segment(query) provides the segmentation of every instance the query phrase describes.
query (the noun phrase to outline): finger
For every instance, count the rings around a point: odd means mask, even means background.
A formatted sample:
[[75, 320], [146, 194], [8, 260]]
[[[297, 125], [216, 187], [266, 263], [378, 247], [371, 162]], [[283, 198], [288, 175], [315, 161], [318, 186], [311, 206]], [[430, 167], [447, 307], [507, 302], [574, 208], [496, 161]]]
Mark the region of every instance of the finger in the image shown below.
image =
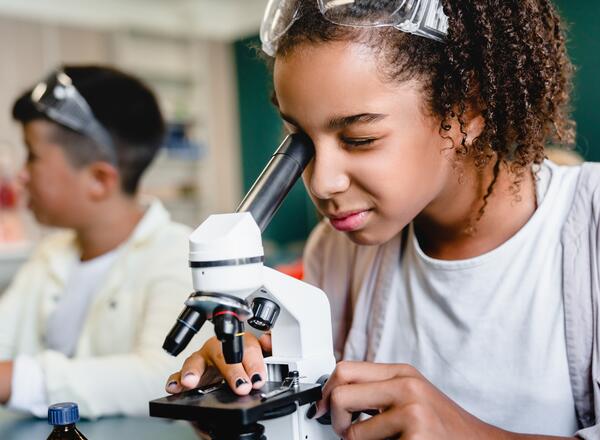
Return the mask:
[[183, 389], [191, 389], [196, 388], [199, 384], [200, 379], [206, 368], [206, 362], [202, 350], [195, 352], [186, 359], [180, 371], [180, 380], [179, 382]]
[[222, 382], [223, 378], [217, 368], [209, 364], [202, 375], [198, 387], [210, 386], [214, 386], [214, 385]]
[[264, 353], [272, 354], [272, 341], [270, 332], [264, 334], [259, 338], [259, 342]]
[[244, 339], [244, 354], [242, 364], [247, 374], [250, 378], [251, 385], [254, 389], [258, 389], [264, 385], [267, 376], [261, 345], [257, 339], [251, 335], [247, 335]]
[[180, 384], [180, 372], [176, 372], [169, 376], [169, 377], [165, 386], [165, 389], [167, 393], [174, 394], [183, 391], [183, 389], [181, 385]]
[[337, 387], [331, 392], [330, 403], [332, 426], [336, 433], [341, 435], [349, 428], [352, 423], [352, 413], [359, 412], [365, 410], [376, 410], [388, 408], [398, 399], [394, 392], [394, 387], [387, 381], [381, 382], [341, 385]]
[[391, 410], [377, 415], [363, 421], [352, 424], [347, 429], [342, 435], [344, 440], [375, 440], [395, 438], [399, 438], [404, 432], [404, 428], [402, 419], [395, 411]]
[[252, 389], [251, 383], [242, 363], [232, 364], [227, 364], [224, 358], [220, 341], [216, 339], [208, 341], [203, 350], [205, 351], [205, 355], [208, 361], [217, 368], [234, 393], [241, 395], [247, 395]]
[[403, 364], [380, 364], [365, 362], [360, 362], [344, 361], [339, 363], [323, 388], [322, 393], [322, 399], [317, 404], [317, 411], [314, 417], [319, 418], [328, 411], [330, 394], [337, 386], [346, 384], [357, 383], [365, 383], [383, 381], [396, 377], [411, 376], [419, 375], [418, 371], [409, 365]]

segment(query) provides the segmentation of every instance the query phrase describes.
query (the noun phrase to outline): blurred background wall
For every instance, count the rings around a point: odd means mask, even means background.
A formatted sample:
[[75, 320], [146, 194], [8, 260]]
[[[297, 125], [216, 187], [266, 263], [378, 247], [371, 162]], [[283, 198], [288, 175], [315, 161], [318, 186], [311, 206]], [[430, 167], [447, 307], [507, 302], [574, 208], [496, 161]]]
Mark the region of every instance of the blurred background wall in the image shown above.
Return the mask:
[[[0, 156], [10, 157], [16, 169], [23, 151], [18, 126], [10, 119], [10, 108], [15, 97], [61, 63], [108, 63], [124, 69], [146, 80], [158, 93], [163, 110], [171, 126], [171, 132], [165, 148], [144, 180], [143, 191], [162, 198], [176, 219], [193, 226], [198, 224], [210, 213], [231, 211], [254, 180], [282, 138], [282, 125], [269, 99], [272, 88], [269, 72], [258, 53], [258, 28], [266, 0], [0, 0]], [[600, 21], [600, 2], [593, 0], [555, 0], [570, 27], [569, 49], [577, 68], [574, 108], [578, 127], [577, 151], [589, 160], [600, 160], [600, 118], [596, 109], [600, 99]], [[314, 210], [302, 186], [298, 183], [265, 234], [267, 251], [274, 261], [286, 261], [299, 255], [302, 243], [317, 220]], [[0, 287], [3, 268], [9, 268], [8, 251], [0, 245]]]
[[[0, 187], [4, 178], [13, 178], [23, 162], [24, 154], [19, 126], [11, 120], [10, 111], [15, 98], [61, 64], [99, 63], [113, 65], [140, 77], [155, 90], [170, 128], [165, 146], [142, 181], [142, 193], [161, 198], [176, 220], [192, 226], [198, 224], [211, 213], [232, 211], [243, 194], [237, 84], [233, 41], [256, 33], [266, 0], [30, 0], [0, 0]], [[27, 226], [26, 237], [20, 237], [11, 226], [12, 238], [0, 235], [0, 291], [18, 266], [28, 255], [40, 231], [22, 209], [19, 215]], [[11, 210], [0, 204], [0, 226], [13, 224]]]

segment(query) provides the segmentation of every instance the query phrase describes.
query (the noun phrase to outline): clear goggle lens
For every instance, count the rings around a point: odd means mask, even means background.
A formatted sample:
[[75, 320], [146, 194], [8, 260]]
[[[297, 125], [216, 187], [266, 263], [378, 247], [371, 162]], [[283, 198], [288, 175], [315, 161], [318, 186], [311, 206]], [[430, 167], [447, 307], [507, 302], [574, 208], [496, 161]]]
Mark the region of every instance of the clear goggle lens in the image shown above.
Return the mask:
[[277, 48], [276, 43], [290, 28], [298, 16], [298, 7], [297, 0], [269, 0], [261, 25], [260, 32], [260, 37], [262, 44], [263, 51], [273, 57]]
[[419, 2], [418, 0], [380, 0], [376, 1], [358, 0], [318, 0], [320, 10], [326, 19], [336, 24], [350, 26], [364, 27], [381, 26], [394, 26], [406, 20], [406, 17], [412, 16], [412, 11]]
[[[320, 11], [324, 18], [336, 25], [360, 27], [376, 27], [391, 26], [403, 31], [439, 41], [443, 41], [447, 33], [448, 21], [439, 0], [315, 0], [318, 5]], [[277, 42], [289, 29], [298, 17], [300, 0], [269, 0], [261, 27], [260, 35], [263, 49], [268, 55], [273, 56], [277, 49]]]

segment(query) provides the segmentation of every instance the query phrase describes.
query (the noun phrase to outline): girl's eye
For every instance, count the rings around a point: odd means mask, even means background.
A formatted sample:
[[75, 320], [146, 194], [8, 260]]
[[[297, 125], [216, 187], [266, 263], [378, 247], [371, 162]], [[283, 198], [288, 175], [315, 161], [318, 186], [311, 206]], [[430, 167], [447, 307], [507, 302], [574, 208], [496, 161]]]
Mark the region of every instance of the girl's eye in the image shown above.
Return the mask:
[[342, 142], [347, 145], [351, 147], [362, 147], [367, 146], [371, 144], [377, 140], [374, 138], [342, 138]]

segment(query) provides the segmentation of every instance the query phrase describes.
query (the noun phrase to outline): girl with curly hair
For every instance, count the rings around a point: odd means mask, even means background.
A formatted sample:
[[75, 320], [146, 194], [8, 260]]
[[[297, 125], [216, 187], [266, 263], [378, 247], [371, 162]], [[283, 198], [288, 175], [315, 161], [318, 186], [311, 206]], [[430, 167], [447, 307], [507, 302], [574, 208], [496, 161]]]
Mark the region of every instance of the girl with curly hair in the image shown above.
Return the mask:
[[[330, 410], [335, 431], [346, 439], [484, 439], [600, 438], [600, 392], [599, 277], [600, 171], [591, 164], [564, 168], [545, 159], [544, 146], [574, 144], [574, 124], [568, 115], [572, 72], [559, 15], [549, 0], [270, 0], [261, 31], [263, 49], [272, 58], [275, 102], [289, 132], [304, 132], [314, 141], [316, 155], [302, 177], [313, 201], [325, 218], [312, 234], [305, 255], [306, 279], [326, 291], [332, 306], [335, 351], [340, 363], [323, 389], [323, 399], [307, 411], [308, 418], [319, 418]], [[269, 343], [247, 337], [244, 364], [223, 365], [219, 344], [209, 340], [168, 382], [167, 391], [176, 392], [195, 387], [207, 365], [216, 365], [236, 393], [243, 395], [263, 385], [266, 375], [259, 347]], [[375, 416], [352, 423], [353, 412], [369, 409]]]

